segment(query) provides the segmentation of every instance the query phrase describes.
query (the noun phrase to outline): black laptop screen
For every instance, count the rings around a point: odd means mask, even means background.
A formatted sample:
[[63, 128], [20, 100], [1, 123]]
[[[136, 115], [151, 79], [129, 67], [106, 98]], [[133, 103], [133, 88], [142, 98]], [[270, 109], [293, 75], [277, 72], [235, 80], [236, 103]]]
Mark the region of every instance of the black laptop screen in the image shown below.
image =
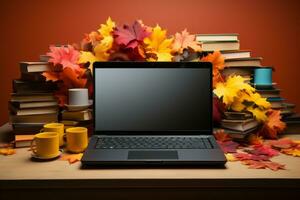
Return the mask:
[[116, 68], [97, 68], [94, 70], [95, 86], [95, 97], [94, 101], [95, 107], [94, 113], [95, 121], [95, 131], [143, 131], [147, 132], [172, 131], [199, 131], [208, 132], [212, 130], [211, 87], [211, 68]]

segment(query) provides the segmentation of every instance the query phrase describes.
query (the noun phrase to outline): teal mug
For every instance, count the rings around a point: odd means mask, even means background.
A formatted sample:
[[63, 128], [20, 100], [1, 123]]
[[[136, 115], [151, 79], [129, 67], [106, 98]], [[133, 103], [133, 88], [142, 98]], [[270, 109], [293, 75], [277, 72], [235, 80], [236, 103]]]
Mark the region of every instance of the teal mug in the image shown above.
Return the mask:
[[254, 84], [260, 86], [258, 85], [268, 86], [272, 86], [272, 69], [271, 67], [268, 67], [264, 68], [258, 68], [254, 70]]

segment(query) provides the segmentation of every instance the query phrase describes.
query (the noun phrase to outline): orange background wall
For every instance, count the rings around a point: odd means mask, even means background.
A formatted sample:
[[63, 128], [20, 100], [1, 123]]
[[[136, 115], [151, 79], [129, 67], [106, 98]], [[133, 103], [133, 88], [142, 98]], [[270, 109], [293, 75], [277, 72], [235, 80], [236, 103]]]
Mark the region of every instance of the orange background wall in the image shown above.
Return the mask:
[[11, 80], [19, 77], [18, 61], [32, 61], [37, 60], [39, 55], [47, 52], [48, 44], [66, 44], [80, 41], [84, 34], [97, 29], [100, 23], [104, 22], [109, 15], [119, 24], [132, 22], [136, 19], [142, 19], [145, 24], [153, 26], [158, 23], [163, 27], [168, 29], [169, 34], [173, 34], [186, 28], [193, 33], [240, 33], [241, 49], [251, 49], [254, 56], [263, 56], [263, 65], [271, 65], [277, 68], [273, 78], [283, 90], [282, 94], [289, 102], [296, 103], [298, 113], [300, 109], [299, 80], [300, 36], [300, 16], [299, 12], [300, 4], [298, 0], [187, 0], [104, 0], [86, 0], [82, 1], [72, 0], [10, 0], [0, 2], [0, 18], [1, 22], [0, 37], [0, 96], [0, 126], [8, 120], [7, 104], [11, 90]]

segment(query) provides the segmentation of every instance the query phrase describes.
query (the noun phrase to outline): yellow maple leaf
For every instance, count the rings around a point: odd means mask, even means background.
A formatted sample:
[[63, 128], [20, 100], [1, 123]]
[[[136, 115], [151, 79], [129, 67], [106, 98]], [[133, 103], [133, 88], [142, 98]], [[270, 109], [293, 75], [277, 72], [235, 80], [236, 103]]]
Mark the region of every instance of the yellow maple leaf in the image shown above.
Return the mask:
[[110, 36], [112, 32], [116, 25], [116, 23], [109, 17], [106, 22], [106, 24], [101, 24], [99, 29], [98, 30], [98, 31], [103, 37]]
[[83, 155], [82, 153], [77, 153], [79, 154], [63, 154], [60, 158], [60, 160], [67, 161], [70, 163], [68, 164], [72, 164], [77, 162], [80, 161]]
[[241, 111], [245, 109], [246, 108], [246, 104], [245, 106], [244, 102], [249, 100], [250, 97], [249, 97], [248, 93], [244, 92], [245, 91], [240, 91], [238, 94], [238, 95], [234, 100], [230, 107], [232, 110], [240, 112]]
[[251, 106], [246, 108], [248, 109], [247, 110], [252, 113], [256, 120], [261, 121], [263, 122], [267, 120], [268, 118], [266, 114], [267, 111], [265, 110], [263, 110], [259, 108], [254, 108]]
[[285, 154], [290, 155], [297, 157], [300, 157], [300, 149], [298, 148], [291, 148], [289, 149], [282, 149], [281, 152]]
[[271, 105], [267, 100], [266, 98], [262, 98], [260, 94], [256, 92], [255, 93], [251, 92], [249, 94], [249, 99], [247, 100], [251, 101], [261, 108], [266, 109], [270, 108], [271, 106]]
[[166, 34], [166, 30], [162, 30], [160, 26], [158, 24], [157, 26], [153, 28], [153, 30], [150, 36], [145, 38], [144, 41], [144, 42], [147, 46], [146, 48], [146, 52], [150, 54], [155, 54], [156, 56], [156, 58], [149, 58], [148, 61], [171, 61], [172, 59], [171, 51], [171, 47], [173, 40], [173, 38], [171, 38], [167, 39]]
[[91, 71], [92, 73], [93, 71], [93, 63], [97, 61], [101, 61], [91, 52], [87, 51], [81, 51], [80, 53], [80, 57], [78, 62], [81, 63], [89, 63], [89, 67], [88, 67]]
[[227, 160], [227, 161], [234, 162], [232, 161], [237, 161], [237, 160], [233, 154], [231, 153], [226, 153], [225, 156]]
[[251, 91], [249, 92], [256, 90], [244, 81], [248, 80], [249, 79], [239, 76], [234, 76], [229, 76], [225, 82], [220, 82], [216, 84], [216, 88], [213, 90], [214, 94], [218, 96], [220, 99], [222, 96], [223, 102], [227, 105], [233, 104], [234, 98], [238, 97], [239, 93], [241, 90], [245, 90], [247, 92]]

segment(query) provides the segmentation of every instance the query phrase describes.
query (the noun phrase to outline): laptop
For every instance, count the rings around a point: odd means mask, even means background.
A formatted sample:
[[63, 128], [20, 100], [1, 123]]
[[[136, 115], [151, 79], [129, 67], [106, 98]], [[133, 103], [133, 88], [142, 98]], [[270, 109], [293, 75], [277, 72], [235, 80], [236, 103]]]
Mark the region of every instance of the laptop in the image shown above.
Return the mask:
[[226, 159], [213, 136], [212, 113], [212, 63], [200, 62], [95, 62], [94, 67], [94, 133], [84, 154], [81, 161], [83, 165], [97, 165], [101, 166], [110, 165], [225, 165]]

